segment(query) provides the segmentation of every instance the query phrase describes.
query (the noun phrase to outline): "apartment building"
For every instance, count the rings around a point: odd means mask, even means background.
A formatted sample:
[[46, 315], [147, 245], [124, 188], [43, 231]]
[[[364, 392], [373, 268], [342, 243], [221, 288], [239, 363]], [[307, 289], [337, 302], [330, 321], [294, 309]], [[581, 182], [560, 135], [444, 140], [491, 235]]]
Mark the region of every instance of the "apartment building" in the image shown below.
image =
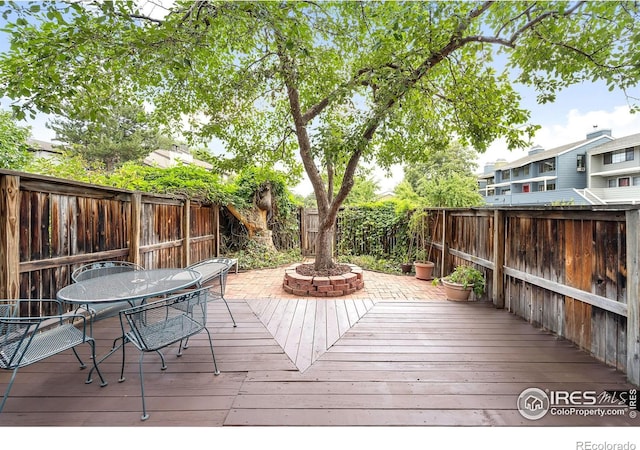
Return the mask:
[[587, 152], [588, 181], [585, 194], [592, 204], [633, 204], [640, 203], [640, 134], [636, 134], [617, 139], [592, 149]]
[[[614, 142], [610, 129], [601, 129], [587, 134], [585, 139], [547, 150], [539, 146], [531, 149], [526, 156], [515, 161], [486, 167], [484, 173], [478, 177], [480, 192], [487, 205], [544, 205], [561, 204], [584, 205], [593, 204], [598, 201], [595, 194], [588, 189], [590, 181], [588, 168], [592, 151]], [[637, 171], [640, 177], [640, 164]], [[635, 161], [640, 160], [639, 154]]]

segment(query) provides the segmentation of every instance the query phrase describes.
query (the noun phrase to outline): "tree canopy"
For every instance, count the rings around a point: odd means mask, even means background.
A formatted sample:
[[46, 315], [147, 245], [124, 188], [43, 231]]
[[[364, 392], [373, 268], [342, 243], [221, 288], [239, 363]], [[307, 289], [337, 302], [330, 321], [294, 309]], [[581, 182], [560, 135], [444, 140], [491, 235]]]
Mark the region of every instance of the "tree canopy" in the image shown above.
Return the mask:
[[425, 149], [423, 158], [418, 162], [406, 167], [404, 171], [404, 181], [396, 189], [396, 194], [399, 198], [411, 201], [419, 206], [438, 207], [467, 207], [480, 205], [483, 201], [478, 191], [477, 178], [475, 174], [477, 153], [472, 149], [462, 147], [458, 142], [452, 142], [449, 146], [432, 149]]
[[[352, 187], [356, 170], [362, 161], [374, 161], [381, 167], [420, 161], [424, 148], [443, 148], [453, 139], [482, 153], [495, 138], [504, 138], [511, 149], [524, 146], [536, 130], [512, 85], [513, 79], [537, 88], [540, 101], [552, 101], [557, 91], [573, 83], [602, 80], [611, 88], [630, 90], [640, 78], [640, 54], [631, 50], [640, 42], [638, 2], [523, 2], [395, 2], [288, 2], [177, 1], [163, 9], [158, 3], [153, 13], [132, 2], [2, 2], [2, 13], [9, 22], [5, 31], [11, 34], [11, 50], [0, 58], [0, 84], [4, 94], [16, 99], [16, 113], [59, 112], [63, 100], [97, 118], [114, 99], [143, 99], [153, 106], [155, 119], [167, 125], [181, 125], [188, 119], [187, 137], [220, 138], [239, 163], [247, 159], [258, 165], [284, 164], [292, 171], [298, 170], [301, 162], [313, 186], [321, 221], [316, 244], [316, 267], [331, 265], [331, 238], [337, 212]], [[508, 63], [502, 69], [492, 62], [500, 51]], [[334, 173], [341, 173], [341, 183], [334, 183]]]
[[92, 117], [85, 111], [64, 110], [64, 117], [55, 118], [48, 123], [49, 128], [56, 132], [56, 139], [84, 157], [88, 162], [102, 162], [109, 171], [128, 161], [142, 159], [152, 151], [159, 148], [160, 136], [158, 131], [150, 123], [142, 105], [117, 104], [105, 109], [99, 117]]
[[16, 122], [12, 117], [11, 112], [0, 110], [0, 168], [20, 170], [29, 160], [29, 156], [27, 150], [27, 140], [30, 134], [29, 128], [22, 127], [18, 126]]

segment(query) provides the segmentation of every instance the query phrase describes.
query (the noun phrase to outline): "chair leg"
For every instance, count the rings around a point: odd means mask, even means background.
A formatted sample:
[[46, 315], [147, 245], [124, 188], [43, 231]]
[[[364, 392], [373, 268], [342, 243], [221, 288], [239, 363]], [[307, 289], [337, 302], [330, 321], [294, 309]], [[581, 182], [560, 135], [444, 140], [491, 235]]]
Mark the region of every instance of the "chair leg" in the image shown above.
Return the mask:
[[[95, 347], [95, 341], [92, 339], [87, 341], [91, 348], [91, 355], [93, 362], [93, 368], [97, 372], [101, 382], [100, 386], [103, 387], [108, 384], [101, 373], [96, 360]], [[90, 371], [89, 378], [84, 382], [88, 384], [92, 382], [91, 373]], [[74, 353], [78, 356], [74, 347]]]
[[[75, 346], [72, 350], [75, 356], [79, 362], [80, 363], [80, 367], [81, 369], [85, 369], [86, 367], [86, 365], [82, 360], [78, 354], [75, 348]], [[92, 356], [93, 354], [95, 352], [92, 352]], [[88, 382], [90, 382], [89, 380]], [[93, 359], [93, 356], [92, 357]]]
[[216, 361], [213, 347], [212, 340], [209, 330], [205, 327], [204, 328], [204, 329], [207, 333], [213, 360], [214, 366], [214, 375], [219, 375], [220, 371], [218, 370]]
[[146, 420], [150, 417], [149, 416], [146, 412], [145, 396], [144, 391], [143, 367], [143, 364], [144, 352], [141, 352], [139, 360], [139, 372], [141, 387], [141, 391], [142, 405], [143, 413], [141, 417], [142, 422]]
[[125, 380], [124, 374], [125, 360], [125, 355], [126, 357], [125, 350], [127, 338], [123, 336], [122, 341], [123, 339], [122, 346], [122, 357], [121, 372], [120, 377], [117, 382], [124, 382]]
[[161, 366], [161, 370], [166, 370], [167, 368], [166, 362], [163, 354], [160, 350], [156, 350], [156, 353], [160, 356], [162, 365]]
[[0, 413], [1, 413], [4, 407], [6, 400], [7, 400], [14, 381], [19, 367], [16, 367], [13, 371], [11, 378], [1, 403], [0, 404]]
[[223, 300], [230, 315], [233, 323], [234, 328], [235, 327], [237, 327], [237, 325], [232, 314], [229, 306], [224, 296], [222, 296], [222, 300]]

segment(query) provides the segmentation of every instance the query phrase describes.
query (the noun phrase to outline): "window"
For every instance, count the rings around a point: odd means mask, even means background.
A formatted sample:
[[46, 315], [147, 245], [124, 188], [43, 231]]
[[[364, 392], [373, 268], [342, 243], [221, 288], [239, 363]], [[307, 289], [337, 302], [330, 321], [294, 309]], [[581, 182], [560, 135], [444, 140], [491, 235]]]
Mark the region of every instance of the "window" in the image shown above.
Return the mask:
[[[629, 177], [622, 177], [618, 178], [614, 178], [608, 179], [608, 188], [622, 187], [626, 187], [631, 186], [632, 179]], [[635, 176], [637, 177], [633, 177], [633, 185], [640, 185], [640, 177]]]
[[518, 177], [522, 175], [526, 176], [529, 175], [529, 165], [524, 166], [512, 169], [513, 177]]
[[581, 154], [577, 155], [577, 171], [580, 172], [585, 172], [586, 170], [586, 155], [584, 154]]
[[529, 193], [530, 191], [530, 185], [528, 184], [524, 184], [522, 187], [522, 192], [525, 193]]
[[505, 170], [501, 171], [501, 179], [504, 180], [510, 180], [510, 170]]
[[548, 159], [539, 163], [539, 171], [540, 173], [544, 173], [548, 172], [555, 171], [556, 168], [555, 159], [551, 158], [553, 159]]
[[[546, 190], [548, 191], [557, 189], [556, 188], [556, 184], [554, 183], [547, 183], [546, 186]], [[545, 184], [543, 183], [539, 183], [538, 187], [538, 191], [541, 192], [545, 191]]]
[[631, 147], [626, 149], [612, 152], [605, 153], [603, 156], [604, 160], [603, 159], [604, 164], [614, 164], [634, 160], [634, 148]]

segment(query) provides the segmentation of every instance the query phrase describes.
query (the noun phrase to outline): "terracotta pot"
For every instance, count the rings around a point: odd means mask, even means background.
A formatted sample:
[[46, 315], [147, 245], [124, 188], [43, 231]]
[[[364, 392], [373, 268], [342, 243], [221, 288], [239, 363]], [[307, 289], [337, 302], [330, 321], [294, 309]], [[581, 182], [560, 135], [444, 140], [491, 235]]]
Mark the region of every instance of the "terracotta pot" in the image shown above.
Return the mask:
[[442, 283], [444, 287], [445, 293], [447, 300], [454, 301], [468, 301], [473, 287], [473, 285], [471, 285], [466, 288], [464, 288], [462, 284], [454, 283], [449, 282], [442, 278]]
[[402, 263], [401, 265], [401, 269], [402, 273], [410, 273], [412, 268], [412, 264], [410, 263]]
[[417, 279], [426, 280], [432, 280], [432, 274], [435, 264], [429, 261], [415, 261], [414, 264], [416, 275], [415, 275]]

